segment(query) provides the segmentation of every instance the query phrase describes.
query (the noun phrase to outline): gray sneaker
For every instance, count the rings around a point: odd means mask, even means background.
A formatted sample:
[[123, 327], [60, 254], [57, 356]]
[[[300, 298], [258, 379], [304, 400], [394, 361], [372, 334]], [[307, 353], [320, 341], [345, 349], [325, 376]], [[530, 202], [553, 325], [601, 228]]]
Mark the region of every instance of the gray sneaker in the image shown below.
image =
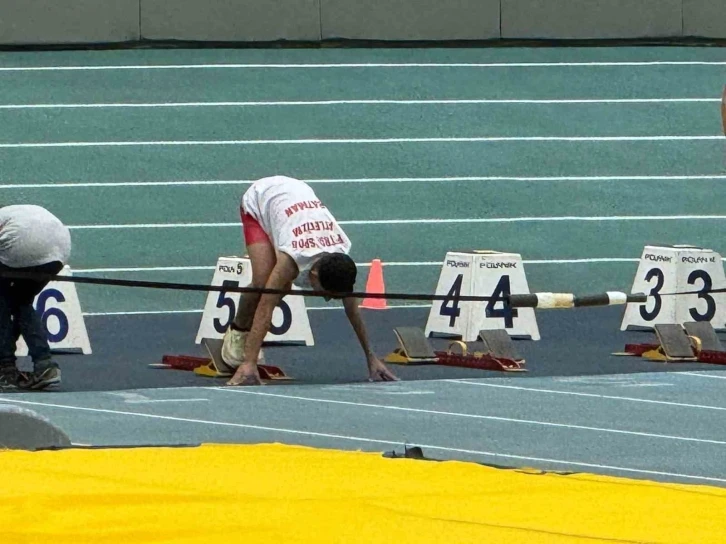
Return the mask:
[[33, 373], [22, 373], [23, 378], [19, 380], [17, 385], [19, 389], [40, 390], [57, 387], [61, 382], [61, 371], [57, 363], [50, 361], [35, 362]]
[[22, 380], [23, 376], [14, 365], [12, 366], [0, 366], [0, 391], [7, 390], [14, 390], [18, 388], [18, 383]]

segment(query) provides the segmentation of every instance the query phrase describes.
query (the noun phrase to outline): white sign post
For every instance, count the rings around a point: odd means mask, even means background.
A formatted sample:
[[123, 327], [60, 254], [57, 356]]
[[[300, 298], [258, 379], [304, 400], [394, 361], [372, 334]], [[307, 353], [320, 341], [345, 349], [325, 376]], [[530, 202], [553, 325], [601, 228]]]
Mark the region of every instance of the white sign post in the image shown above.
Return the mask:
[[523, 337], [538, 341], [540, 337], [534, 308], [512, 308], [503, 300], [493, 300], [486, 302], [457, 302], [454, 298], [462, 296], [505, 297], [511, 294], [530, 294], [521, 254], [483, 250], [467, 252], [447, 252], [440, 274], [435, 294], [449, 297], [442, 301], [434, 301], [431, 308], [425, 330], [427, 336], [437, 335], [461, 337], [465, 341], [475, 341], [480, 330], [505, 329], [512, 337]]
[[[303, 296], [287, 295], [274, 310], [270, 331], [265, 338], [265, 342], [288, 343], [303, 343], [309, 346], [315, 345]], [[235, 292], [209, 291], [195, 342], [199, 345], [203, 339], [221, 339], [236, 315], [241, 293]], [[251, 264], [249, 258], [229, 257], [222, 257], [218, 259], [211, 286], [249, 287], [252, 280]]]
[[[681, 324], [694, 321], [709, 321], [717, 330], [726, 326], [726, 293], [708, 293], [713, 289], [720, 289], [726, 287], [726, 280], [721, 255], [712, 250], [693, 246], [645, 246], [641, 256], [631, 292], [650, 295], [645, 305], [630, 305], [626, 308], [621, 325], [621, 330], [632, 328], [652, 329], [656, 324]], [[672, 296], [672, 293], [697, 292], [697, 294]]]
[[[92, 351], [82, 311], [74, 282], [60, 282], [54, 281], [49, 283], [34, 300], [34, 307], [39, 314], [48, 339], [49, 347], [53, 350], [81, 350], [83, 354], [91, 354]], [[28, 356], [27, 344], [21, 336], [17, 343], [16, 356]], [[71, 276], [72, 272], [70, 266], [65, 266], [59, 275]]]

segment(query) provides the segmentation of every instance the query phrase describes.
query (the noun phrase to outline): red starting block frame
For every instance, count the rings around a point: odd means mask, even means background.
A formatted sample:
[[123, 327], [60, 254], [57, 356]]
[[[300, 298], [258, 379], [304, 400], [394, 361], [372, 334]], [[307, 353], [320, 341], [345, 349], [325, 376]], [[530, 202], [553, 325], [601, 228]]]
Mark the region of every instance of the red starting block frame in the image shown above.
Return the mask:
[[643, 356], [644, 353], [651, 351], [658, 350], [660, 344], [647, 344], [626, 344], [624, 349], [624, 353], [635, 356]]
[[[164, 368], [188, 371], [192, 371], [196, 374], [208, 377], [231, 377], [234, 370], [224, 363], [221, 357], [221, 349], [222, 341], [214, 339], [206, 339], [202, 341], [209, 354], [209, 358], [184, 355], [163, 355], [161, 364], [149, 366], [157, 368]], [[293, 380], [280, 367], [264, 364], [257, 364], [258, 371], [261, 380], [275, 381], [282, 380]]]
[[447, 366], [460, 367], [494, 371], [519, 372], [526, 372], [523, 361], [516, 361], [509, 359], [501, 359], [493, 357], [489, 355], [470, 355], [455, 354], [448, 352], [436, 351], [436, 364]]
[[623, 352], [613, 355], [637, 356], [651, 361], [664, 362], [693, 362], [726, 365], [726, 353], [715, 331], [709, 322], [687, 322], [682, 325], [678, 324], [657, 324], [654, 328], [659, 343], [626, 344]]
[[[469, 354], [470, 346], [465, 342], [457, 340], [450, 343], [447, 351], [436, 351], [438, 365], [451, 366], [494, 371], [517, 372], [526, 371], [523, 359], [516, 360], [512, 358], [501, 356], [496, 356], [491, 352], [483, 352], [475, 351]], [[462, 352], [454, 353], [453, 346], [458, 346]]]
[[[198, 357], [183, 355], [163, 355], [161, 365], [152, 365], [156, 368], [165, 368], [177, 370], [190, 371], [200, 375], [211, 377], [231, 377], [233, 373], [228, 371], [222, 370], [216, 367], [211, 359], [202, 357]], [[291, 380], [281, 368], [273, 365], [259, 364], [257, 366], [261, 380]]]

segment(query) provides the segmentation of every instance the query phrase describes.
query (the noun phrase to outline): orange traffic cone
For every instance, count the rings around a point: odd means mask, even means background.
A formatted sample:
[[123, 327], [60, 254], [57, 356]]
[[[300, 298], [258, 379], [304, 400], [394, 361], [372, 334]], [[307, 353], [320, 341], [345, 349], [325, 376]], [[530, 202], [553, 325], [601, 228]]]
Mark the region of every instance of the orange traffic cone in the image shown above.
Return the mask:
[[[380, 259], [374, 259], [371, 264], [369, 275], [367, 280], [365, 293], [384, 294], [385, 290], [382, 265]], [[361, 308], [374, 309], [387, 309], [387, 301], [383, 298], [366, 298], [360, 306]]]

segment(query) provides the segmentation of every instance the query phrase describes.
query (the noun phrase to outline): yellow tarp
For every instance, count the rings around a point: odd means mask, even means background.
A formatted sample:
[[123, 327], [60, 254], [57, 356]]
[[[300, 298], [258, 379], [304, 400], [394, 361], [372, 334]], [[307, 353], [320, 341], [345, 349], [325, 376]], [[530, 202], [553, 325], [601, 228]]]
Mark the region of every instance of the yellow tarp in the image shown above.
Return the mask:
[[668, 485], [589, 475], [561, 475], [497, 469], [461, 462], [432, 462], [384, 458], [379, 454], [333, 451], [281, 445], [238, 446], [206, 445], [196, 448], [152, 448], [0, 453], [0, 544], [30, 543], [75, 544], [94, 542], [129, 544], [152, 542], [199, 543], [300, 543], [467, 543], [614, 542], [705, 543], [726, 541], [726, 489], [702, 486]]

